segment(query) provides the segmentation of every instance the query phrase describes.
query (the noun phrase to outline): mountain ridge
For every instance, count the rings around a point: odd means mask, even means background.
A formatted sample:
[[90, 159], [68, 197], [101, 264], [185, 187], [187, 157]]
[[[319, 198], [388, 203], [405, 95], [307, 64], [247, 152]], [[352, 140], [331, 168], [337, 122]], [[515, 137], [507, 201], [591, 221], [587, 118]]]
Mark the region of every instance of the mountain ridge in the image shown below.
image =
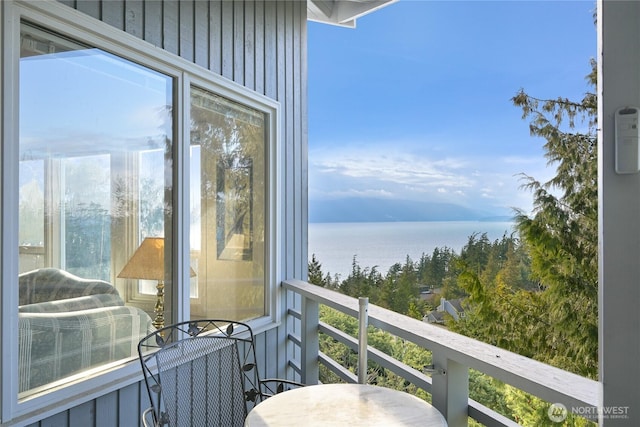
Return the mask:
[[451, 203], [420, 201], [367, 198], [342, 198], [344, 199], [320, 200], [309, 200], [309, 222], [315, 223], [346, 222], [399, 222], [422, 221], [510, 221], [512, 217], [496, 212], [487, 211], [480, 209], [474, 209]]

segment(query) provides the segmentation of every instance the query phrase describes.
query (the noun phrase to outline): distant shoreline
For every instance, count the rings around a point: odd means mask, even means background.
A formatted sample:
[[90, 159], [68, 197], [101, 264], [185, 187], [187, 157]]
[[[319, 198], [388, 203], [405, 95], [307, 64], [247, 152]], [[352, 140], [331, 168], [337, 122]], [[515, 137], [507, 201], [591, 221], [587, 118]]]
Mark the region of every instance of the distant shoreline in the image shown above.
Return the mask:
[[417, 221], [337, 222], [309, 223], [308, 250], [309, 261], [314, 254], [321, 264], [323, 273], [339, 274], [344, 281], [352, 270], [354, 256], [361, 269], [376, 267], [378, 271], [386, 274], [389, 267], [396, 263], [405, 263], [408, 256], [413, 261], [418, 261], [423, 254], [431, 255], [436, 247], [440, 249], [448, 248], [459, 254], [461, 250], [467, 243], [470, 235], [480, 236], [485, 233], [492, 242], [514, 232], [514, 222], [512, 218], [507, 221], [482, 221], [478, 220], [456, 221]]

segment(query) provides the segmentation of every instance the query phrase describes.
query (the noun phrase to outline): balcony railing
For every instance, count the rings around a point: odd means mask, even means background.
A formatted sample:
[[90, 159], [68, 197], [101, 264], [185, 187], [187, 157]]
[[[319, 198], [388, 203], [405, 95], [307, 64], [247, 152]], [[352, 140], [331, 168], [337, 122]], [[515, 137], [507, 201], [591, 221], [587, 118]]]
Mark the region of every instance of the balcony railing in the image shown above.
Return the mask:
[[[368, 358], [432, 395], [432, 403], [445, 417], [451, 427], [466, 426], [470, 417], [487, 426], [517, 426], [513, 421], [469, 398], [468, 373], [471, 368], [551, 403], [561, 403], [570, 411], [576, 407], [580, 414], [597, 414], [600, 390], [600, 383], [444, 329], [391, 311], [371, 304], [368, 309], [368, 324], [431, 351], [434, 374], [430, 377], [373, 348], [368, 346]], [[300, 357], [289, 361], [289, 365], [300, 374], [303, 382], [313, 384], [318, 382], [319, 363], [325, 365], [347, 382], [358, 382], [355, 375], [319, 351], [319, 334], [324, 333], [345, 344], [355, 351], [359, 348], [357, 340], [319, 321], [319, 304], [325, 305], [355, 318], [359, 316], [359, 301], [354, 298], [298, 280], [287, 280], [281, 285], [295, 295], [287, 297], [287, 313], [300, 321], [289, 322], [288, 339], [300, 350], [293, 353]]]

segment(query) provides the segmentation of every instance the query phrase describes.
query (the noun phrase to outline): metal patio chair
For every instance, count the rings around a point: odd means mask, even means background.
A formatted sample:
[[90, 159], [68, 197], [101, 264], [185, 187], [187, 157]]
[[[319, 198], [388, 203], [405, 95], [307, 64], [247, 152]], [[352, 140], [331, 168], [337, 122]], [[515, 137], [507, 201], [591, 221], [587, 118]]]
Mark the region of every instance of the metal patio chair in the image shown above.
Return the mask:
[[162, 328], [148, 335], [139, 342], [138, 351], [151, 406], [142, 413], [144, 427], [221, 426], [243, 426], [248, 411], [255, 405], [271, 395], [303, 385], [293, 381], [281, 379], [260, 379], [256, 359], [253, 332], [248, 324], [236, 321], [207, 319], [182, 322]]

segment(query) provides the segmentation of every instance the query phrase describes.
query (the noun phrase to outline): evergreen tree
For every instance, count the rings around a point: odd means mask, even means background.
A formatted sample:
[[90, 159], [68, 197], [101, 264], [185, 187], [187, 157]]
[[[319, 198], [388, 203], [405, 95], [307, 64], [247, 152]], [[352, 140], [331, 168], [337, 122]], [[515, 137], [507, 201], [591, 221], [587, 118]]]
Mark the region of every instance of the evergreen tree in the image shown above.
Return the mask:
[[[530, 119], [531, 134], [546, 139], [544, 146], [548, 162], [556, 167], [556, 174], [549, 182], [541, 182], [532, 177], [524, 176], [525, 188], [533, 192], [534, 209], [531, 216], [517, 210], [515, 220], [522, 243], [507, 248], [505, 259], [498, 250], [492, 252], [483, 271], [478, 270], [477, 264], [468, 265], [458, 281], [469, 294], [466, 319], [448, 324], [452, 329], [478, 339], [594, 379], [597, 375], [597, 199], [596, 95], [588, 92], [579, 103], [563, 98], [548, 100], [535, 99], [521, 90], [513, 99], [514, 104], [522, 108], [524, 118]], [[506, 386], [504, 396], [509, 410], [504, 414], [525, 425], [548, 425], [547, 409], [549, 405], [521, 391]], [[583, 418], [570, 416], [566, 425], [586, 425], [591, 423]], [[587, 79], [592, 88], [595, 84], [595, 63]]]
[[[450, 327], [476, 338], [594, 379], [597, 374], [597, 178], [595, 121], [596, 111], [596, 96], [589, 93], [578, 103], [567, 99], [541, 100], [533, 98], [521, 91], [512, 101], [523, 110], [523, 117], [531, 119], [531, 134], [546, 138], [545, 151], [549, 162], [557, 167], [556, 175], [548, 182], [543, 183], [532, 177], [525, 176], [525, 187], [533, 192], [534, 199], [532, 217], [518, 210], [515, 220], [518, 230], [531, 259], [531, 276], [527, 275], [529, 260], [507, 245], [506, 258], [499, 250], [487, 260], [487, 268], [481, 272], [477, 259], [485, 250], [475, 250], [482, 239], [471, 238], [461, 257], [469, 263], [458, 281], [470, 296], [468, 319]], [[579, 125], [585, 124], [587, 133], [575, 132]], [[589, 83], [595, 85], [595, 71], [589, 75]], [[540, 292], [534, 284], [539, 283]]]
[[474, 233], [468, 237], [468, 241], [461, 251], [460, 258], [466, 264], [467, 268], [473, 269], [479, 274], [482, 269], [486, 266], [491, 252], [490, 248], [492, 246], [488, 238], [487, 233]]
[[427, 283], [434, 288], [442, 287], [443, 281], [446, 275], [448, 259], [446, 248], [442, 249], [436, 247], [433, 251], [427, 270], [426, 279]]
[[417, 314], [417, 307], [416, 302], [419, 292], [417, 274], [412, 260], [407, 256], [404, 266], [397, 263], [390, 268], [383, 282], [379, 300], [371, 300], [371, 302], [402, 314], [409, 314], [411, 307], [414, 318]]
[[458, 287], [456, 283], [456, 278], [458, 271], [456, 267], [458, 256], [453, 250], [445, 246], [442, 248], [436, 247], [433, 251], [431, 258], [424, 268], [425, 272], [421, 277], [423, 278], [422, 282], [434, 289], [442, 288], [441, 294], [449, 299], [457, 298], [463, 295], [462, 291]]
[[309, 283], [324, 287], [326, 284], [325, 278], [323, 276], [322, 270], [322, 266], [317, 259], [315, 254], [312, 254], [312, 259], [308, 265], [308, 279]]
[[368, 297], [372, 303], [377, 300], [382, 280], [382, 276], [378, 271], [376, 266], [372, 267], [373, 268], [366, 267], [362, 269], [357, 261], [356, 255], [354, 256], [352, 262], [352, 270], [349, 276], [339, 284], [338, 290], [342, 293], [356, 298], [361, 297]]
[[[521, 91], [512, 101], [523, 109], [523, 118], [530, 118], [531, 134], [545, 139], [545, 155], [550, 163], [556, 165], [556, 174], [550, 181], [543, 183], [531, 177], [525, 176], [525, 187], [534, 193], [534, 210], [531, 217], [520, 211], [515, 218], [518, 230], [530, 249], [533, 275], [545, 289], [544, 295], [549, 309], [549, 324], [548, 338], [557, 348], [556, 364], [565, 369], [593, 378], [597, 377], [597, 297], [598, 263], [597, 168], [597, 99], [594, 93], [587, 93], [581, 101], [574, 102], [562, 97], [551, 101], [536, 99]], [[592, 71], [586, 79], [593, 89], [596, 84], [596, 64], [592, 60]]]

